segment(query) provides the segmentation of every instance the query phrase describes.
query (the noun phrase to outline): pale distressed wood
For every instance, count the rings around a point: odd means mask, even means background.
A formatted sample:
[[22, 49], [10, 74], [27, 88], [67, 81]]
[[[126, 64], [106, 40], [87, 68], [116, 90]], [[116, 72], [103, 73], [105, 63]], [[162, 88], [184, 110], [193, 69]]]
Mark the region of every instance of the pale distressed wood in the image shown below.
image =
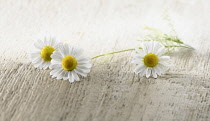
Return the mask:
[[[210, 121], [210, 77], [209, 73], [210, 69], [210, 38], [209, 34], [210, 30], [210, 2], [207, 0], [175, 0], [171, 1], [167, 0], [115, 0], [71, 0], [54, 1], [36, 0], [0, 0], [0, 103], [0, 120], [3, 121], [139, 121], [143, 120], [168, 121]], [[63, 40], [68, 40], [72, 44], [76, 44], [83, 48], [86, 55], [93, 56], [103, 53], [127, 48], [136, 46], [137, 41], [143, 34], [144, 30], [142, 29], [145, 24], [155, 27], [167, 32], [168, 31], [167, 24], [161, 17], [165, 8], [168, 8], [172, 20], [174, 24], [175, 29], [182, 40], [196, 49], [193, 51], [182, 49], [170, 54], [171, 58], [170, 63], [171, 66], [166, 74], [156, 79], [152, 79], [140, 78], [132, 72], [136, 65], [130, 64], [131, 58], [129, 52], [109, 56], [105, 59], [100, 58], [92, 61], [93, 66], [91, 71], [87, 78], [82, 78], [82, 81], [71, 84], [67, 81], [52, 79], [49, 74], [51, 70], [43, 70], [35, 69], [28, 58], [28, 52], [32, 46], [32, 41], [39, 37], [43, 37], [49, 34]]]

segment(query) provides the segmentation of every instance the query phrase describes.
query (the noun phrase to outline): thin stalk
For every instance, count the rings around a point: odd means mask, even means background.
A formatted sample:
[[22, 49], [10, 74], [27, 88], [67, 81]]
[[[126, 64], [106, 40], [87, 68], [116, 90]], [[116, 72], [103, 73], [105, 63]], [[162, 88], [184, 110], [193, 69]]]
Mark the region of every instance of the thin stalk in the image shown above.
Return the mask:
[[[104, 56], [108, 55], [122, 52], [135, 50], [135, 48], [129, 48], [131, 49], [120, 50], [122, 51], [117, 51], [109, 53], [103, 54], [93, 57], [91, 58], [93, 59], [103, 56]], [[140, 47], [140, 49], [141, 49], [141, 48]]]
[[[104, 54], [98, 55], [91, 58], [93, 59], [104, 56], [112, 54], [124, 52], [129, 51], [135, 50], [135, 48], [132, 48], [128, 49], [117, 51]], [[175, 47], [182, 47], [186, 48], [193, 49], [193, 48], [187, 45], [186, 46], [178, 45], [173, 45], [171, 46], [165, 46], [166, 48]], [[143, 48], [139, 47], [137, 48], [141, 49]], [[185, 45], [185, 44], [184, 43], [184, 45]]]
[[187, 48], [191, 49], [195, 49], [194, 48], [188, 45], [183, 43], [183, 46], [184, 44]]
[[[181, 47], [191, 49], [195, 49], [190, 46], [185, 44], [182, 45], [177, 45], [169, 46], [165, 46], [166, 48], [175, 47]], [[184, 45], [184, 46], [183, 47], [183, 45]]]

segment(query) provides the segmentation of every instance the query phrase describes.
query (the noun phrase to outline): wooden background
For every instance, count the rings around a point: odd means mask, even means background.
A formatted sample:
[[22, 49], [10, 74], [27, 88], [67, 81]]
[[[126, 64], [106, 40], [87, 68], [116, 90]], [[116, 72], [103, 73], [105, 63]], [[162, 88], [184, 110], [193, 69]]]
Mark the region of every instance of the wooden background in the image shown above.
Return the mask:
[[[0, 120], [3, 121], [142, 121], [210, 121], [210, 23], [210, 0], [55, 0], [51, 1], [41, 0], [0, 0]], [[136, 65], [130, 64], [131, 59], [130, 52], [112, 55], [105, 58], [100, 58], [90, 61], [93, 65], [92, 70], [87, 78], [83, 78], [81, 82], [71, 83], [66, 81], [53, 79], [49, 76], [50, 70], [43, 70], [35, 69], [28, 58], [28, 52], [31, 48], [34, 40], [49, 35], [53, 36], [61, 40], [78, 45], [85, 49], [85, 54], [91, 57], [100, 54], [113, 51], [135, 47], [140, 43], [136, 41], [144, 34], [144, 25], [148, 25], [162, 30], [168, 32], [167, 22], [163, 20], [162, 16], [167, 8], [168, 13], [180, 38], [186, 43], [195, 48], [195, 50], [180, 49], [170, 54], [171, 58], [170, 63], [171, 67], [167, 70], [166, 74], [156, 79], [152, 79], [140, 78], [132, 72]]]

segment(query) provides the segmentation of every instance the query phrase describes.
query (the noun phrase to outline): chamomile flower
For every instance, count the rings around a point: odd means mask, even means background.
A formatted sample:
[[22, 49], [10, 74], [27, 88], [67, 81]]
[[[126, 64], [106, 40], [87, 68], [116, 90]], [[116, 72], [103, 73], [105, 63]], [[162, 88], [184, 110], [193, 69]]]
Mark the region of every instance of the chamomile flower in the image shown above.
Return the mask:
[[59, 46], [58, 50], [53, 53], [51, 57], [52, 57], [51, 66], [49, 66], [53, 69], [50, 73], [54, 79], [55, 77], [58, 79], [68, 80], [70, 82], [74, 82], [74, 80], [79, 81], [80, 79], [78, 75], [80, 75], [85, 77], [88, 75], [86, 74], [90, 72], [91, 64], [88, 62], [90, 62], [90, 58], [88, 57], [82, 56], [82, 52], [83, 50], [74, 46], [69, 45], [66, 43], [64, 43]]
[[168, 56], [163, 56], [164, 52], [166, 51], [165, 47], [160, 45], [158, 42], [154, 41], [149, 41], [151, 42], [146, 42], [142, 43], [142, 50], [138, 49], [136, 49], [136, 52], [138, 52], [131, 55], [135, 58], [137, 59], [135, 60], [133, 60], [132, 63], [137, 64], [138, 64], [134, 71], [135, 73], [140, 75], [140, 77], [143, 77], [145, 74], [147, 78], [149, 78], [151, 74], [154, 78], [157, 78], [157, 75], [160, 75], [165, 73], [163, 69], [167, 66], [166, 65], [164, 62], [171, 58]]
[[52, 53], [57, 49], [59, 44], [61, 43], [53, 38], [46, 38], [46, 36], [44, 40], [38, 40], [34, 42], [34, 49], [29, 53], [30, 55], [30, 59], [31, 57], [32, 62], [36, 68], [45, 69], [49, 68], [49, 67], [51, 63], [52, 58], [51, 57]]

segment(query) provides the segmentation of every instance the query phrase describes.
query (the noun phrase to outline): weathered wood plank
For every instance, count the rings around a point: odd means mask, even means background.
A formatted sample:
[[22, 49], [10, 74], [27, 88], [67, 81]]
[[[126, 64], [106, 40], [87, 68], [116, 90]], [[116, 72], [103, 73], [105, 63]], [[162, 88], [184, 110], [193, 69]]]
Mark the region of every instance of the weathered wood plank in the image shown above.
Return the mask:
[[[144, 120], [175, 121], [179, 120], [194, 121], [206, 121], [210, 120], [210, 77], [209, 73], [210, 67], [210, 41], [209, 33], [210, 29], [209, 16], [210, 9], [208, 0], [203, 0], [184, 1], [178, 0], [170, 1], [164, 0], [160, 1], [150, 0], [145, 1], [141, 0], [107, 0], [93, 1], [89, 0], [83, 1], [48, 1], [38, 0], [34, 1], [22, 0], [15, 2], [11, 0], [0, 0], [0, 26], [2, 27], [0, 31], [0, 120], [5, 121], [43, 121], [137, 121]], [[100, 58], [92, 61], [93, 66], [91, 71], [87, 78], [83, 78], [82, 81], [70, 84], [66, 81], [53, 79], [49, 76], [50, 70], [43, 70], [35, 69], [28, 58], [27, 52], [32, 46], [33, 39], [50, 34], [57, 37], [62, 40], [68, 40], [72, 44], [76, 44], [85, 49], [86, 55], [93, 56], [103, 53], [132, 47], [139, 43], [137, 41], [143, 34], [144, 30], [140, 29], [146, 24], [159, 28], [164, 31], [169, 31], [166, 24], [161, 18], [164, 8], [169, 8], [169, 14], [173, 20], [175, 29], [183, 41], [196, 49], [192, 51], [184, 49], [171, 53], [170, 67], [166, 74], [156, 79], [152, 79], [140, 78], [133, 73], [134, 65], [129, 63], [132, 59], [129, 52], [109, 56], [105, 59]]]

